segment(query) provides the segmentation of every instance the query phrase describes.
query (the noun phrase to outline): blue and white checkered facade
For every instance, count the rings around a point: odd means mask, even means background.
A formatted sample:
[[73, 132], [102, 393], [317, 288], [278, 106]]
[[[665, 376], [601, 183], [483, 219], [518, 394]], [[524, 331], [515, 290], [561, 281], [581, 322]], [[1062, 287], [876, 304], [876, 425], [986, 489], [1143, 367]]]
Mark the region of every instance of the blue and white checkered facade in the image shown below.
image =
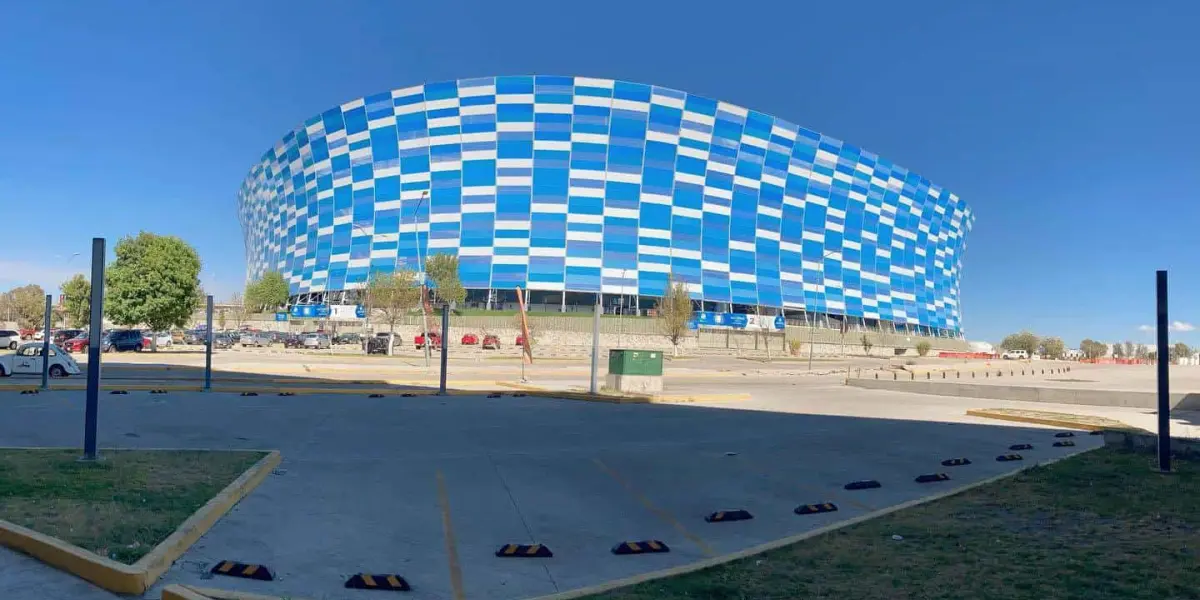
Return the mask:
[[370, 272], [415, 267], [431, 253], [457, 253], [466, 288], [554, 290], [661, 296], [670, 276], [686, 282], [694, 296], [705, 300], [846, 315], [960, 331], [959, 280], [965, 237], [975, 219], [964, 201], [916, 174], [864, 150], [764, 113], [668, 88], [586, 77], [514, 76], [430, 83], [354, 100], [314, 117], [287, 135], [254, 166], [238, 194], [250, 278], [280, 270], [295, 294], [362, 288]]

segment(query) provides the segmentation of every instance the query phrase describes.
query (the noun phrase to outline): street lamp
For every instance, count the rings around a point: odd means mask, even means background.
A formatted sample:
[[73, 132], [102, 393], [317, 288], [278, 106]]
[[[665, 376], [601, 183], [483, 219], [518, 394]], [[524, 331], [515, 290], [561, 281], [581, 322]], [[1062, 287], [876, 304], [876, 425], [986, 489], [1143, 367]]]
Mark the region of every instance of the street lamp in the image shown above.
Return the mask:
[[[814, 349], [815, 321], [815, 316], [812, 324], [810, 324], [810, 353], [808, 363], [808, 370], [812, 371], [812, 365]], [[820, 284], [823, 289], [823, 280], [824, 260], [833, 254], [839, 252], [839, 250], [830, 250], [821, 257], [818, 270]]]
[[[430, 342], [428, 334], [428, 317], [425, 302], [427, 290], [424, 258], [422, 257], [419, 230], [418, 214], [422, 205], [429, 196], [429, 191], [424, 189], [417, 203], [414, 212], [414, 236], [418, 261], [420, 284], [420, 304], [422, 320], [423, 350], [426, 368], [430, 367]], [[442, 344], [446, 343], [445, 337], [448, 332], [442, 332]]]

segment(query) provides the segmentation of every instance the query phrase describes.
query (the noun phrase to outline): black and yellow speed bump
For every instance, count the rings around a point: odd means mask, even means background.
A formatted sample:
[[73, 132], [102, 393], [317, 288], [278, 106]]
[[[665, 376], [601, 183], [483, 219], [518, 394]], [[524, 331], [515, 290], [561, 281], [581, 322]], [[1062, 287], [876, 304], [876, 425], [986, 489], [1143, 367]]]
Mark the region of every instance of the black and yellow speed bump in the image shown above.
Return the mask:
[[620, 543], [612, 548], [611, 552], [616, 555], [626, 555], [650, 553], [663, 553], [670, 552], [669, 548], [664, 542], [657, 540], [646, 540], [644, 541], [629, 541]]
[[490, 393], [485, 397], [490, 398], [498, 398], [502, 397], [502, 394], [497, 392], [492, 392], [494, 393]]
[[808, 504], [800, 505], [794, 509], [795, 514], [801, 515], [818, 514], [838, 511], [838, 507], [832, 503], [823, 503], [819, 504]]
[[112, 390], [111, 392], [110, 390], [110, 395], [126, 395], [129, 393], [125, 390]]
[[39, 390], [35, 389], [24, 389], [20, 391], [21, 396], [22, 395], [35, 395], [39, 394]]
[[520, 392], [516, 392], [511, 395], [514, 397], [526, 397], [527, 395], [526, 393]]
[[523, 557], [546, 558], [553, 557], [553, 553], [547, 546], [540, 544], [525, 545], [517, 544], [506, 544], [496, 551], [495, 556], [504, 558], [511, 557]]
[[1000, 455], [996, 457], [996, 461], [1000, 462], [1019, 461], [1023, 460], [1023, 457], [1019, 454], [1007, 454], [1005, 455]]
[[1009, 450], [1013, 451], [1028, 450], [1032, 450], [1033, 446], [1030, 444], [1015, 444], [1011, 446], [1010, 445]]
[[1066, 438], [1073, 437], [1076, 435], [1072, 432], [1067, 431], [1069, 432], [1062, 432], [1056, 433], [1054, 437], [1059, 438]]
[[861, 480], [848, 483], [844, 486], [844, 490], [858, 490], [873, 489], [882, 487], [880, 482], [873, 480]]
[[220, 575], [265, 581], [274, 581], [274, 576], [270, 569], [263, 565], [242, 563], [231, 561], [221, 561], [212, 568], [210, 573]]
[[964, 457], [965, 458], [953, 458], [941, 461], [941, 466], [963, 466], [972, 464], [970, 460]]
[[258, 392], [242, 392], [240, 395], [243, 397], [249, 397], [258, 396]]
[[167, 394], [167, 390], [160, 389], [156, 389], [154, 390], [150, 390], [150, 394], [154, 395], [158, 395]]
[[405, 392], [400, 395], [403, 397], [415, 397], [416, 394], [409, 392]]
[[705, 521], [711, 523], [749, 520], [754, 518], [752, 514], [746, 510], [742, 509], [735, 509], [737, 510], [717, 511], [705, 516]]
[[368, 395], [369, 398], [383, 398], [384, 396], [383, 394], [377, 393], [373, 393]]
[[1053, 443], [1053, 447], [1072, 447], [1076, 445], [1074, 441], [1068, 440], [1061, 440]]
[[931, 474], [922, 474], [915, 478], [915, 483], [929, 483], [949, 480], [950, 476], [944, 473], [935, 473]]
[[402, 577], [394, 574], [375, 574], [359, 573], [351, 576], [345, 583], [344, 587], [348, 589], [382, 590], [395, 591], [411, 591], [409, 583]]
[[291, 396], [295, 396], [294, 392], [287, 391], [283, 391], [278, 393], [278, 396], [286, 396], [284, 397]]

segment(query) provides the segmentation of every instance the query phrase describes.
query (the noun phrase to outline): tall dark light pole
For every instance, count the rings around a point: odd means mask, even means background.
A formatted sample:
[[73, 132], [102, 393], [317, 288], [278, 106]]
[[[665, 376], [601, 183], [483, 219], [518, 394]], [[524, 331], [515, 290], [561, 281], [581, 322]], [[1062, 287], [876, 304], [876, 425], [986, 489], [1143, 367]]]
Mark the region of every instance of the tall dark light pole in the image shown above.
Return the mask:
[[49, 390], [50, 347], [51, 341], [52, 309], [53, 295], [45, 295], [44, 321], [43, 338], [43, 346], [41, 355], [42, 361], [42, 390]]
[[105, 238], [93, 238], [92, 245], [91, 296], [90, 308], [88, 350], [88, 365], [85, 414], [84, 460], [94, 460], [98, 459], [97, 448], [98, 397], [101, 378], [101, 336], [103, 325], [103, 311], [105, 264]]
[[1169, 321], [1168, 316], [1168, 280], [1167, 271], [1159, 270], [1156, 274], [1157, 318], [1156, 324], [1157, 332], [1157, 367], [1158, 433], [1158, 465], [1161, 472], [1170, 472], [1170, 432], [1169, 355], [1168, 340]]

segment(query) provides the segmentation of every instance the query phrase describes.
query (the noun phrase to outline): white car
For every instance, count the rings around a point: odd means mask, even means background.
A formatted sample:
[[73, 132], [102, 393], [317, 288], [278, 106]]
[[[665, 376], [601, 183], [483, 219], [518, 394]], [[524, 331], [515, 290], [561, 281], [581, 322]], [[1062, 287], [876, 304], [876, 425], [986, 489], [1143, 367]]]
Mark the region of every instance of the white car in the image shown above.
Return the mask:
[[155, 332], [153, 333], [148, 333], [144, 334], [145, 339], [152, 340], [152, 343], [156, 343], [158, 348], [164, 348], [171, 347], [173, 343], [172, 335], [168, 332]]
[[1007, 360], [1025, 360], [1029, 358], [1029, 357], [1025, 350], [1006, 350], [1001, 356], [1002, 359]]
[[20, 345], [21, 341], [19, 332], [15, 330], [0, 330], [0, 349], [5, 349], [14, 350]]
[[[43, 367], [42, 343], [27, 343], [18, 347], [15, 354], [0, 356], [0, 377], [5, 377], [22, 374], [41, 375]], [[81, 371], [77, 362], [57, 345], [50, 344], [49, 375], [55, 378], [66, 377], [72, 375], [79, 375]]]

